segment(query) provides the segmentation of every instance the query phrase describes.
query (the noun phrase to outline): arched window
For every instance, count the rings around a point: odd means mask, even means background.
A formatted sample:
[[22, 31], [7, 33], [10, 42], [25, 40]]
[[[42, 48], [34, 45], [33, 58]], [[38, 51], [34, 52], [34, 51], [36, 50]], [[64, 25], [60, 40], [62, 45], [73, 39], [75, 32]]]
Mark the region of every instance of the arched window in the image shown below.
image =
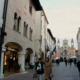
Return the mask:
[[14, 13], [14, 24], [13, 29], [16, 30], [17, 28], [17, 13]]
[[20, 16], [18, 17], [17, 13], [14, 13], [14, 25], [13, 29], [19, 32], [20, 32], [21, 24], [21, 17]]
[[24, 24], [24, 36], [27, 37], [28, 37], [28, 23], [27, 25], [25, 21]]
[[32, 16], [32, 3], [30, 1], [29, 7], [29, 11]]
[[32, 40], [32, 34], [33, 32], [31, 28], [30, 29], [30, 34], [29, 39]]
[[21, 24], [21, 17], [19, 15], [18, 22], [17, 31], [20, 32]]

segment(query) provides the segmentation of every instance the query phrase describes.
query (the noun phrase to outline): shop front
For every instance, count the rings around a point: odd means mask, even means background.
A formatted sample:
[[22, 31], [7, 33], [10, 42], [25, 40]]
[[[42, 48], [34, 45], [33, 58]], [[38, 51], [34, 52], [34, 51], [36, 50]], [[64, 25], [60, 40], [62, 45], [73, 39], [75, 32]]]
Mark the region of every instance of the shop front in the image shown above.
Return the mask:
[[6, 51], [4, 55], [4, 66], [6, 69], [6, 71], [10, 72], [14, 72], [14, 65], [18, 63], [18, 49], [16, 48], [11, 47], [7, 47]]

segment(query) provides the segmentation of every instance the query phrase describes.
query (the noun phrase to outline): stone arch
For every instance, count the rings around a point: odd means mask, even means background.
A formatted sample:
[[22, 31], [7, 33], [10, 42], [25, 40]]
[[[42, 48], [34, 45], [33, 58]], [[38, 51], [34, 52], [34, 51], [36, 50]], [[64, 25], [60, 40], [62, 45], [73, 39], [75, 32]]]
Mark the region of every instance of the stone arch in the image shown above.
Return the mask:
[[28, 51], [29, 51], [30, 54], [34, 53], [32, 52], [34, 51], [30, 48], [25, 49]]
[[[26, 50], [25, 61], [25, 62], [27, 65], [28, 67], [30, 63], [31, 65], [31, 55], [33, 54], [33, 50], [31, 48], [27, 48]], [[29, 64], [27, 64], [27, 63], [28, 63]]]
[[[13, 71], [14, 66], [13, 68], [14, 64], [15, 64], [19, 63], [20, 64], [19, 62], [21, 62], [19, 56], [19, 54], [17, 53], [22, 52], [23, 49], [20, 44], [19, 44], [15, 42], [8, 42], [5, 44], [6, 50], [4, 56], [4, 65], [6, 66], [10, 66], [6, 68], [10, 71]], [[22, 69], [22, 64], [21, 67]]]
[[21, 47], [22, 46], [15, 42], [9, 42], [5, 44], [5, 47], [9, 47], [18, 49], [18, 51], [22, 51], [24, 49]]

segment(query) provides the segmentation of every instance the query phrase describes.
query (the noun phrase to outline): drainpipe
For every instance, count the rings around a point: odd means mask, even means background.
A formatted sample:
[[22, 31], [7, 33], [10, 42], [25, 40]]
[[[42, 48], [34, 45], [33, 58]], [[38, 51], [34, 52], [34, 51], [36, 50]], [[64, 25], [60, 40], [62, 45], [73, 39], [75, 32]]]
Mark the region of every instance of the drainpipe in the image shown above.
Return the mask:
[[[2, 20], [3, 18], [2, 28], [0, 28], [1, 32], [0, 30], [1, 34], [0, 32], [0, 70], [1, 68], [1, 57], [2, 49], [2, 45], [4, 41], [4, 36], [8, 35], [6, 33], [5, 31], [4, 33], [5, 29], [6, 17], [7, 12], [8, 0], [5, 0], [4, 3], [3, 15]], [[0, 72], [1, 74], [1, 69]]]

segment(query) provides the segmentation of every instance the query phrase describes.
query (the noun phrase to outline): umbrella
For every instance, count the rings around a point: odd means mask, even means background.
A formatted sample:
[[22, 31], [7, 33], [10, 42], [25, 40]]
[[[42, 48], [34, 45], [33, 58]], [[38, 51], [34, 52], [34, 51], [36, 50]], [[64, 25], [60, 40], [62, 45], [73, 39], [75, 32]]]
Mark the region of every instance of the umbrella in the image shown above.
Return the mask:
[[69, 57], [72, 58], [78, 58], [75, 56], [71, 56], [73, 57]]

